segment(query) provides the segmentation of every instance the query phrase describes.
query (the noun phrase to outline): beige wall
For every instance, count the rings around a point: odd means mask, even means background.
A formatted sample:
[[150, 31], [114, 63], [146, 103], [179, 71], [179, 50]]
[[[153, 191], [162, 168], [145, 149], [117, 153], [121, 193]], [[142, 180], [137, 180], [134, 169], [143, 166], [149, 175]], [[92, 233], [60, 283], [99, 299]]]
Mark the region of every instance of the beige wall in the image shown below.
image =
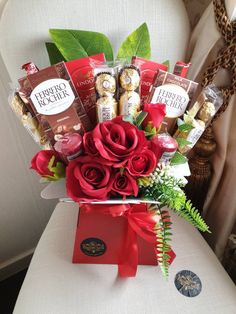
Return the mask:
[[49, 218], [54, 207], [55, 202], [42, 200], [39, 195], [42, 187], [39, 183], [39, 179], [33, 172], [29, 171], [29, 164], [31, 157], [38, 149], [30, 137], [25, 131], [12, 113], [10, 108], [7, 104], [7, 96], [3, 84], [0, 80], [0, 132], [1, 136], [0, 145], [0, 279], [12, 272], [17, 271], [19, 267], [25, 266], [17, 262], [24, 260], [35, 246]]
[[[24, 268], [28, 265], [30, 259], [33, 251], [52, 212], [56, 202], [43, 200], [40, 196], [40, 192], [43, 187], [39, 182], [39, 178], [33, 172], [29, 171], [29, 165], [31, 158], [39, 149], [22, 127], [20, 123], [11, 111], [8, 105], [9, 78], [1, 57], [1, 50], [0, 53], [0, 132], [1, 136], [0, 147], [0, 280]], [[0, 0], [0, 16], [6, 2], [6, 0]]]

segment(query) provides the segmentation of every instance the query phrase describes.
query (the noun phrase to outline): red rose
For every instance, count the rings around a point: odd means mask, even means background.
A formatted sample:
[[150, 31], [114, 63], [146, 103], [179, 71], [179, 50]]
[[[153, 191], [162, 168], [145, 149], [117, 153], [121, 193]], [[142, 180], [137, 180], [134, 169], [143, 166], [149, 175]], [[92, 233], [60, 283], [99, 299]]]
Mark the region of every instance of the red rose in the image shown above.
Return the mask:
[[91, 156], [98, 156], [99, 154], [95, 145], [93, 137], [92, 132], [88, 132], [84, 134], [83, 138], [83, 142], [85, 153], [86, 153]]
[[121, 195], [126, 195], [124, 196], [132, 195], [137, 196], [138, 192], [138, 186], [136, 180], [126, 171], [125, 170], [122, 174], [120, 171], [116, 173], [112, 187], [112, 191], [116, 192]]
[[128, 162], [127, 169], [132, 176], [148, 176], [155, 168], [157, 163], [157, 159], [155, 155], [151, 150], [147, 149], [146, 149], [141, 152], [133, 155], [129, 160]]
[[143, 126], [146, 127], [146, 125], [150, 122], [152, 122], [153, 126], [154, 127], [158, 129], [160, 126], [166, 114], [166, 105], [161, 103], [160, 104], [156, 103], [158, 104], [144, 104], [144, 106], [143, 111], [148, 113], [148, 114], [144, 120], [143, 122]]
[[139, 130], [136, 126], [128, 122], [123, 121], [122, 117], [119, 116], [114, 119], [110, 121], [106, 121], [98, 124], [92, 132], [95, 145], [101, 157], [112, 164], [115, 167], [119, 167], [125, 164], [132, 154], [139, 152], [145, 147], [149, 144], [145, 137], [144, 132]]
[[81, 201], [102, 200], [106, 200], [111, 190], [111, 186], [113, 181], [113, 176], [110, 167], [99, 163], [94, 161], [90, 156], [81, 156], [76, 159], [70, 162], [67, 168], [66, 177], [66, 183], [67, 193], [70, 198], [77, 202]]
[[[31, 163], [31, 169], [35, 170], [40, 176], [51, 179], [59, 179], [60, 177], [64, 177], [64, 165], [61, 160], [58, 153], [53, 150], [43, 150], [41, 151], [40, 151], [32, 158]], [[55, 158], [51, 166], [49, 164], [53, 157]], [[48, 168], [53, 168], [54, 172], [49, 169]]]

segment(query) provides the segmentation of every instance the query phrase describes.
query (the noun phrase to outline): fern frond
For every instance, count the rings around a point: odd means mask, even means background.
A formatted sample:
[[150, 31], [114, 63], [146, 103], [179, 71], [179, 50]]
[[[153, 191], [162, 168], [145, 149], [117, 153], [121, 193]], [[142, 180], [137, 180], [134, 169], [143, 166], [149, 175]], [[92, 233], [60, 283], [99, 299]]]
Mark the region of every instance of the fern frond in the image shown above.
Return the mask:
[[174, 178], [168, 177], [164, 177], [161, 182], [154, 183], [151, 187], [145, 189], [144, 192], [145, 198], [152, 199], [160, 202], [160, 207], [166, 206], [171, 209], [178, 214], [178, 215], [186, 220], [201, 231], [210, 233], [209, 227], [207, 225], [196, 208], [192, 204], [190, 200], [187, 200], [186, 196], [183, 190], [178, 186], [178, 182]]
[[157, 240], [157, 247], [156, 245], [157, 253], [157, 260], [163, 274], [166, 279], [167, 279], [169, 275], [170, 257], [168, 253], [171, 251], [171, 247], [169, 243], [171, 240], [170, 236], [171, 238], [172, 233], [170, 232], [171, 228], [171, 224], [169, 213], [165, 210], [160, 209], [157, 205], [153, 206], [152, 205], [152, 210], [156, 209], [156, 211], [160, 217], [160, 219], [156, 224], [154, 229], [156, 234]]
[[179, 215], [196, 227], [201, 231], [206, 232], [210, 232], [208, 225], [206, 224], [204, 220], [201, 216], [197, 209], [194, 207], [193, 206], [190, 200], [187, 200], [184, 205], [180, 210], [176, 211]]

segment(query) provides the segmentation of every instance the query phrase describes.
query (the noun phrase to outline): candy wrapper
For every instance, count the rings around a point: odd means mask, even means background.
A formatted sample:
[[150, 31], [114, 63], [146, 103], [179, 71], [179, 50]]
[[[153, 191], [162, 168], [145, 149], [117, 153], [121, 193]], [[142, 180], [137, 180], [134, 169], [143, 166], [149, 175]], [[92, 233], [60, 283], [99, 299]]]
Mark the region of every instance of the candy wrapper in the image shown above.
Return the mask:
[[[178, 149], [181, 153], [186, 154], [192, 149], [199, 139], [215, 115], [223, 103], [223, 99], [222, 94], [216, 86], [212, 84], [203, 89], [203, 90], [190, 110], [184, 114], [183, 120], [179, 120], [179, 128], [174, 135], [175, 138], [181, 138], [185, 140], [186, 145], [179, 145]], [[185, 125], [190, 126], [190, 127], [185, 128]]]
[[118, 85], [117, 78], [120, 65], [119, 63], [115, 63], [106, 63], [102, 65], [94, 65], [94, 69], [93, 71], [95, 79], [95, 86], [97, 97], [96, 105], [97, 117], [97, 122], [101, 122], [113, 119], [117, 116], [118, 107], [117, 100]]
[[24, 127], [33, 139], [41, 148], [42, 149], [49, 149], [50, 145], [39, 122], [36, 117], [32, 115], [32, 114], [28, 109], [28, 108], [20, 96], [18, 90], [14, 89], [9, 96], [8, 100], [11, 107], [13, 111]]
[[85, 110], [91, 122], [93, 127], [95, 127], [97, 121], [96, 110], [96, 95], [94, 77], [93, 69], [95, 64], [99, 66], [106, 61], [105, 57], [103, 53], [92, 56], [78, 59], [71, 61], [65, 63], [68, 71], [71, 77], [76, 90], [83, 104]]
[[132, 65], [126, 65], [120, 70], [118, 79], [119, 81], [119, 87], [120, 85], [119, 92], [119, 114], [125, 116], [135, 116], [137, 112], [141, 109], [140, 88], [140, 71], [136, 66]]

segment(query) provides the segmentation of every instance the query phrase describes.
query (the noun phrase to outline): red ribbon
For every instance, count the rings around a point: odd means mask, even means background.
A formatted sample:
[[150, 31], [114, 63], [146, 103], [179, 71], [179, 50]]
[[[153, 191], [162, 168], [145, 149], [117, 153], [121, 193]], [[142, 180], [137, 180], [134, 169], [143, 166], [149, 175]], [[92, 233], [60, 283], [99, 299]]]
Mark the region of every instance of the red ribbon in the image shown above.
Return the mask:
[[154, 231], [154, 227], [156, 223], [153, 219], [152, 215], [148, 213], [146, 204], [117, 204], [113, 205], [107, 204], [102, 205], [98, 204], [82, 204], [80, 205], [85, 211], [89, 212], [93, 211], [100, 212], [104, 214], [110, 214], [114, 217], [122, 216], [126, 218], [128, 222], [127, 228], [127, 232], [120, 261], [118, 265], [118, 272], [121, 277], [132, 277], [136, 275], [138, 262], [138, 251], [137, 234], [142, 238], [148, 242], [152, 243], [156, 243], [156, 235]]

